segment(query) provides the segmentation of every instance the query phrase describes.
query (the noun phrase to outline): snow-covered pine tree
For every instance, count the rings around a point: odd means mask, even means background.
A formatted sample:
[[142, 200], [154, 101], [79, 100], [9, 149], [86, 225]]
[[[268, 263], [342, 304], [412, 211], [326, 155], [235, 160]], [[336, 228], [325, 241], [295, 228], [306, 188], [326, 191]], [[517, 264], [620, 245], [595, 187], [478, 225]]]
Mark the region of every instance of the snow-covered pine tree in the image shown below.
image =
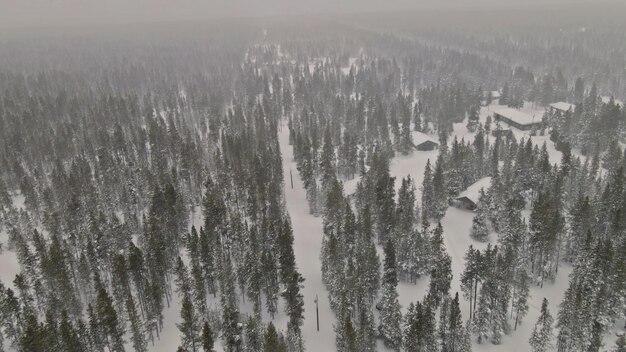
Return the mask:
[[374, 317], [370, 307], [368, 305], [360, 308], [358, 322], [356, 329], [357, 347], [357, 351], [361, 352], [372, 352], [376, 351], [376, 333]]
[[527, 312], [529, 308], [528, 304], [529, 292], [529, 287], [530, 279], [526, 270], [522, 268], [523, 269], [518, 269], [515, 275], [514, 288], [514, 293], [512, 297], [512, 310], [511, 314], [514, 315], [515, 320], [514, 329], [515, 331], [518, 325], [520, 325]]
[[269, 322], [266, 329], [263, 345], [263, 352], [287, 352], [288, 350], [283, 338], [279, 335], [275, 327], [272, 322]]
[[392, 242], [388, 241], [385, 247], [385, 263], [383, 281], [383, 293], [380, 303], [380, 320], [379, 331], [384, 340], [386, 346], [395, 350], [399, 350], [402, 343], [402, 328], [401, 330], [402, 316], [396, 287], [398, 282], [395, 264], [395, 250]]
[[203, 325], [201, 337], [201, 341], [203, 349], [204, 352], [214, 352], [214, 342], [213, 333], [210, 327], [210, 326], [209, 322], [205, 321]]
[[491, 311], [488, 305], [488, 303], [484, 288], [481, 289], [478, 301], [478, 307], [475, 313], [472, 323], [472, 332], [477, 335], [477, 340], [479, 344], [486, 340], [490, 337], [491, 333], [490, 318], [491, 320]]
[[140, 317], [137, 311], [137, 307], [131, 294], [129, 294], [126, 301], [126, 309], [127, 315], [129, 319], [130, 329], [132, 334], [131, 337], [133, 347], [136, 352], [147, 352], [147, 343], [145, 337], [145, 328], [143, 322]]
[[422, 197], [421, 201], [422, 207], [422, 220], [427, 219], [434, 219], [436, 215], [437, 207], [434, 190], [432, 169], [430, 159], [428, 159], [425, 167], [422, 186]]
[[461, 312], [459, 306], [459, 296], [456, 292], [455, 298], [450, 301], [449, 308], [449, 316], [447, 319], [448, 327], [447, 332], [442, 343], [443, 348], [442, 351], [451, 352], [467, 352], [471, 351], [471, 344], [468, 332], [464, 325], [463, 325]]
[[533, 329], [529, 342], [533, 352], [545, 352], [552, 349], [552, 342], [553, 336], [552, 329], [553, 319], [548, 308], [548, 302], [546, 298], [544, 298], [542, 304], [540, 315]]
[[336, 340], [336, 344], [337, 352], [358, 352], [357, 337], [352, 321], [349, 314], [346, 314], [345, 318], [341, 320], [339, 325], [335, 326]]
[[487, 213], [487, 198], [483, 189], [481, 189], [478, 201], [479, 202], [478, 206], [476, 210], [476, 214], [473, 219], [472, 224], [471, 232], [470, 233], [471, 237], [481, 242], [486, 242], [489, 234], [489, 231], [486, 211]]

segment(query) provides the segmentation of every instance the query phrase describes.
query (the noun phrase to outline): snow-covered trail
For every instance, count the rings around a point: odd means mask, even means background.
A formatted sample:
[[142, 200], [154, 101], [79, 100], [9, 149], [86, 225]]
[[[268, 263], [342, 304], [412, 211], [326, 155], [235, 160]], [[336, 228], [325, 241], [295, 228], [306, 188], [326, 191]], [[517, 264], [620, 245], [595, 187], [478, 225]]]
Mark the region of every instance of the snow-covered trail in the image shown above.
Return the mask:
[[[279, 132], [279, 139], [283, 162], [283, 168], [285, 184], [284, 192], [287, 209], [291, 218], [294, 236], [294, 251], [298, 269], [305, 279], [303, 291], [305, 307], [305, 318], [302, 332], [307, 351], [335, 351], [335, 336], [333, 328], [335, 318], [328, 301], [328, 293], [322, 281], [321, 268], [319, 257], [321, 250], [323, 232], [322, 227], [322, 218], [310, 214], [305, 190], [293, 159], [293, 147], [289, 145], [289, 130], [284, 126]], [[317, 331], [315, 301], [316, 295], [319, 301], [320, 332]], [[291, 185], [291, 174], [293, 178], [293, 189]]]
[[[14, 288], [13, 282], [16, 275], [20, 273], [21, 268], [18, 260], [16, 252], [8, 249], [8, 243], [9, 239], [8, 230], [8, 226], [4, 226], [0, 232], [0, 281], [5, 287]], [[19, 192], [12, 196], [13, 207], [18, 210], [22, 210], [25, 209], [25, 198]]]
[[13, 251], [8, 250], [8, 235], [5, 228], [0, 234], [0, 245], [2, 246], [2, 250], [0, 252], [0, 281], [7, 287], [13, 288], [13, 280], [15, 279], [15, 275], [20, 272], [20, 267], [16, 253]]

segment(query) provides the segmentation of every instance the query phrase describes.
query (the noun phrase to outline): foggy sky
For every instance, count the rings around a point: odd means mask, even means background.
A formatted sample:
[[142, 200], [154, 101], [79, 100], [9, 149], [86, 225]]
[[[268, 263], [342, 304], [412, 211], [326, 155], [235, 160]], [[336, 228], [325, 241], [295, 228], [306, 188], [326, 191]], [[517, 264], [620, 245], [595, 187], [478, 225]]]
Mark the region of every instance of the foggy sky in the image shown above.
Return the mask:
[[196, 20], [203, 20], [216, 18], [274, 16], [313, 14], [415, 10], [433, 8], [487, 6], [504, 6], [509, 3], [515, 6], [525, 6], [530, 3], [534, 5], [549, 3], [561, 3], [565, 6], [572, 3], [619, 2], [614, 0], [0, 0], [0, 27], [31, 27], [149, 22]]

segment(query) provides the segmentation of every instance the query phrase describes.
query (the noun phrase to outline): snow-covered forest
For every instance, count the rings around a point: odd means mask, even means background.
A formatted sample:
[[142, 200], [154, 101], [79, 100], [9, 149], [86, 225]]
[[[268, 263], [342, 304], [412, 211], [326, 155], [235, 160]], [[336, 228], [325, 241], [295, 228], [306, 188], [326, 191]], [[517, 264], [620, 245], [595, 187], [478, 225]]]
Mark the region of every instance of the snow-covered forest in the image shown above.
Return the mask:
[[404, 351], [408, 352], [543, 351], [576, 352], [626, 352], [626, 16], [590, 8], [584, 20], [568, 13], [519, 12], [503, 21], [503, 12], [493, 8], [477, 17], [464, 12], [258, 19], [131, 25], [82, 30], [14, 31], [0, 33], [0, 352], [16, 351], [339, 352]]

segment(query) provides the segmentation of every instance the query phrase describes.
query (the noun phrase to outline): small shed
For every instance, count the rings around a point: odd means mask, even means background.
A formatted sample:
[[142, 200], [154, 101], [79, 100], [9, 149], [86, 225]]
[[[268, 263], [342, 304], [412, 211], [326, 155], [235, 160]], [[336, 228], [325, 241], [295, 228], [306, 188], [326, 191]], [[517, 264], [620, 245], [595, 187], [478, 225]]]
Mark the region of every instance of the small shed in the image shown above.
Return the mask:
[[479, 203], [480, 191], [482, 189], [486, 191], [489, 187], [491, 183], [491, 177], [485, 177], [475, 182], [475, 183], [470, 186], [455, 199], [455, 201], [457, 208], [467, 209], [472, 211], [476, 209]]
[[436, 141], [426, 134], [418, 131], [412, 131], [412, 140], [413, 144], [417, 150], [422, 151], [431, 151], [437, 149], [439, 145]]
[[558, 103], [553, 103], [549, 105], [552, 113], [564, 113], [568, 111], [573, 112], [575, 107], [574, 105], [564, 102], [556, 102]]

